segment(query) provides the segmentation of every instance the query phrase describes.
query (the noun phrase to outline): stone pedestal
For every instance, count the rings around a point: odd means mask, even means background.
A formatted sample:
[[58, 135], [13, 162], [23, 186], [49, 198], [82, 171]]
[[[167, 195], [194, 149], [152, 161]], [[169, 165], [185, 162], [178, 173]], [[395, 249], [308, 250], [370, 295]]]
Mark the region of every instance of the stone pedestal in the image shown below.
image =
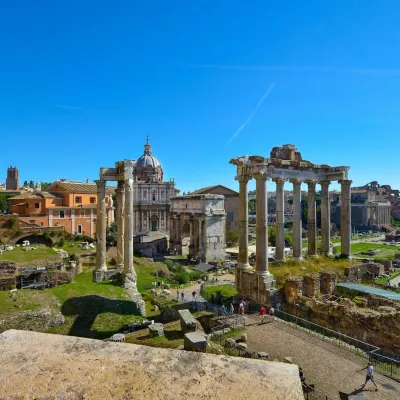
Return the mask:
[[208, 343], [205, 334], [201, 332], [189, 332], [191, 333], [186, 333], [184, 336], [184, 350], [191, 351], [206, 353]]
[[163, 324], [159, 323], [154, 323], [148, 327], [151, 338], [152, 337], [164, 336], [164, 329]]
[[197, 322], [196, 320], [190, 312], [189, 310], [185, 309], [183, 310], [179, 310], [178, 312], [180, 321], [181, 329], [184, 333], [191, 332], [195, 332], [197, 328]]

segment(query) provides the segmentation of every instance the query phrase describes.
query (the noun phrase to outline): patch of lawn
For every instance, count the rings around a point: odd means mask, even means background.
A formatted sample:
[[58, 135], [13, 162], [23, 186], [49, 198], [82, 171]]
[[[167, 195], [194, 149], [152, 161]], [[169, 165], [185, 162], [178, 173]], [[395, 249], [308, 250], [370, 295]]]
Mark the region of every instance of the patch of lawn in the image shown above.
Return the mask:
[[184, 335], [181, 329], [179, 321], [175, 321], [165, 324], [164, 325], [164, 336], [156, 337], [150, 337], [149, 330], [147, 329], [142, 330], [126, 335], [126, 343], [129, 343], [145, 345], [153, 347], [170, 348], [176, 348], [183, 345], [184, 339], [183, 340]]
[[285, 263], [279, 264], [272, 264], [269, 266], [269, 270], [273, 275], [278, 285], [282, 285], [287, 278], [295, 276], [302, 276], [306, 274], [316, 274], [323, 271], [335, 272], [340, 279], [344, 274], [344, 269], [356, 263], [349, 260], [343, 259], [338, 260], [321, 256], [317, 258], [307, 258], [301, 262], [289, 258]]
[[92, 270], [88, 270], [76, 276], [74, 282], [42, 291], [58, 298], [62, 304], [61, 311], [65, 318], [65, 324], [55, 327], [49, 328], [49, 332], [70, 335], [96, 338], [101, 339], [109, 337], [114, 333], [123, 330], [124, 325], [132, 322], [139, 321], [143, 319], [140, 315], [135, 305], [128, 297], [125, 290], [122, 286], [118, 286], [109, 281], [105, 281], [100, 283], [93, 283], [92, 278]]
[[36, 290], [18, 290], [13, 296], [7, 291], [0, 291], [0, 319], [10, 317], [23, 311], [32, 311], [43, 307], [56, 308], [58, 303], [57, 297], [46, 294], [42, 291]]
[[[400, 251], [400, 247], [394, 245], [378, 243], [367, 243], [355, 243], [351, 245], [351, 252], [353, 256], [357, 257], [375, 259], [387, 259], [389, 260], [394, 259], [394, 255]], [[368, 251], [373, 250], [378, 253], [375, 255], [368, 255], [362, 254], [360, 253]], [[340, 246], [336, 248], [339, 255], [341, 250]]]
[[220, 292], [222, 297], [223, 297], [223, 302], [227, 301], [237, 294], [237, 292], [234, 286], [230, 285], [216, 285], [214, 286], [210, 286], [205, 288], [204, 291], [204, 295], [207, 300], [211, 300], [211, 295], [213, 292], [216, 297], [219, 291]]
[[24, 265], [32, 264], [32, 262], [36, 263], [40, 263], [40, 261], [50, 261], [57, 262], [61, 261], [60, 256], [52, 249], [43, 245], [33, 245], [38, 247], [38, 249], [29, 251], [24, 251], [22, 247], [14, 247], [14, 250], [10, 251], [7, 251], [0, 255], [0, 261], [12, 261], [16, 262], [19, 266]]

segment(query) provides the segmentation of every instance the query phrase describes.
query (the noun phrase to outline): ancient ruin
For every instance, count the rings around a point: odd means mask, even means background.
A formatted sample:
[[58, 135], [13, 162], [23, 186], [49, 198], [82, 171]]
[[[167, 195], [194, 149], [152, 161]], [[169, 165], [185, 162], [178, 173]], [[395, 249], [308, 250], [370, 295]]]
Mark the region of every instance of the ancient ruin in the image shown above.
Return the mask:
[[170, 244], [170, 248], [179, 254], [184, 254], [183, 249], [186, 239], [188, 243], [189, 253], [193, 258], [198, 258], [202, 261], [206, 262], [220, 260], [224, 258], [225, 236], [225, 223], [226, 215], [224, 205], [224, 196], [211, 194], [198, 194], [194, 195], [180, 196], [171, 198]]
[[96, 236], [97, 240], [96, 255], [96, 269], [94, 272], [94, 281], [101, 281], [107, 277], [106, 252], [106, 181], [117, 181], [118, 185], [116, 190], [117, 202], [117, 269], [122, 270], [124, 285], [133, 301], [135, 301], [143, 314], [145, 313], [144, 303], [139, 292], [137, 291], [136, 282], [137, 278], [133, 263], [134, 250], [133, 241], [134, 228], [133, 213], [133, 201], [134, 197], [133, 186], [133, 168], [135, 161], [129, 160], [116, 162], [114, 168], [100, 168], [100, 179], [96, 181], [97, 189], [97, 213]]
[[[274, 147], [271, 152], [270, 158], [265, 158], [261, 156], [244, 156], [231, 159], [230, 163], [237, 166], [237, 174], [235, 179], [239, 181], [239, 252], [238, 267], [236, 271], [236, 285], [239, 293], [261, 303], [269, 303], [275, 292], [273, 276], [268, 272], [268, 233], [267, 180], [272, 179], [276, 184], [276, 261], [285, 261], [284, 222], [284, 193], [283, 189], [285, 181], [292, 182], [294, 191], [293, 198], [293, 257], [302, 260], [301, 184], [305, 182], [308, 186], [308, 256], [317, 256], [316, 193], [316, 184], [320, 184], [322, 189], [321, 217], [322, 221], [322, 253], [328, 255], [330, 251], [330, 218], [329, 185], [331, 181], [339, 181], [341, 185], [342, 196], [341, 203], [341, 249], [343, 257], [350, 257], [351, 225], [351, 209], [350, 204], [351, 182], [348, 178], [349, 166], [332, 167], [325, 165], [317, 165], [303, 159], [300, 153], [294, 145], [287, 144], [280, 147]], [[256, 218], [256, 267], [255, 271], [250, 267], [248, 247], [248, 183], [251, 178], [256, 178], [257, 213]]]

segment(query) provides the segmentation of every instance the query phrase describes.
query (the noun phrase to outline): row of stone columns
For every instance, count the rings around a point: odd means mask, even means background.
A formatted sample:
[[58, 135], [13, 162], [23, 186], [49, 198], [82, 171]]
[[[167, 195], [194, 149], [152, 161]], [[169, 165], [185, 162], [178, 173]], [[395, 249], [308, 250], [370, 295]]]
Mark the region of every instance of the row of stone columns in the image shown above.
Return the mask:
[[[267, 183], [268, 178], [267, 174], [258, 172], [254, 176], [256, 183], [256, 271], [259, 275], [268, 274], [268, 230]], [[238, 177], [239, 185], [239, 252], [238, 263], [241, 268], [249, 269], [248, 240], [248, 182], [251, 177]], [[276, 185], [276, 248], [275, 259], [280, 262], [285, 260], [284, 199], [284, 178], [272, 178]], [[342, 254], [348, 257], [350, 256], [351, 230], [351, 181], [347, 180], [340, 181], [342, 190], [341, 225], [341, 238]], [[289, 180], [293, 185], [293, 258], [302, 259], [301, 185], [302, 181], [295, 179]], [[307, 218], [308, 232], [308, 256], [317, 256], [317, 229], [316, 206], [316, 187], [317, 181], [309, 180], [304, 182], [308, 184], [308, 214]], [[330, 210], [329, 187], [330, 181], [320, 181], [322, 193], [321, 212], [322, 254], [330, 255]]]
[[[132, 278], [136, 277], [133, 265], [134, 248], [133, 241], [134, 228], [133, 221], [133, 180], [131, 177], [123, 181], [120, 180], [116, 189], [117, 205], [117, 267], [123, 269], [124, 276]], [[106, 180], [96, 180], [97, 190], [97, 218], [96, 237], [97, 241], [96, 256], [96, 263], [97, 269], [103, 270], [107, 270], [106, 261]]]

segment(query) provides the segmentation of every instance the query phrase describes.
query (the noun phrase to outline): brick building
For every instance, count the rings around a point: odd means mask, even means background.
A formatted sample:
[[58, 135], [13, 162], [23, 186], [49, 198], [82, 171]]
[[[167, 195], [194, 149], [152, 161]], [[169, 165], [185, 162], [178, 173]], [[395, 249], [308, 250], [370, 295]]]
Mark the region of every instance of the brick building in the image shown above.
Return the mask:
[[[12, 198], [8, 199], [10, 213], [17, 214], [19, 219], [32, 225], [47, 227], [63, 226], [67, 232], [74, 234], [81, 234], [94, 237], [96, 230], [97, 200], [97, 192], [96, 185], [91, 183], [71, 182], [63, 180], [54, 183], [45, 191], [24, 192]], [[114, 188], [107, 188], [106, 198], [107, 212], [107, 224], [110, 225], [114, 220], [114, 210], [112, 196]]]

